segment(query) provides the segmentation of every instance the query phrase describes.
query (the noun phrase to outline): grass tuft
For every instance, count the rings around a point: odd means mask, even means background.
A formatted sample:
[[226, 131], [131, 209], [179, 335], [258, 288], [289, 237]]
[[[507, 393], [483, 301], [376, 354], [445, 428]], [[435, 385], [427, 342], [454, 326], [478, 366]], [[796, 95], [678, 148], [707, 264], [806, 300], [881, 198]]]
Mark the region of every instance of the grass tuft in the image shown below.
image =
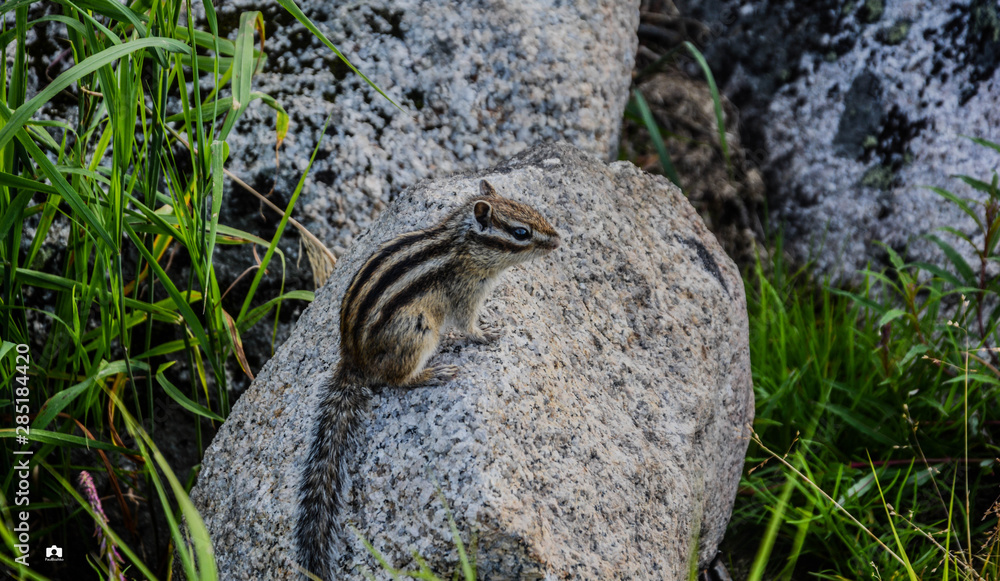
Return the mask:
[[[245, 111], [262, 105], [274, 110], [276, 151], [287, 133], [290, 119], [281, 104], [251, 87], [267, 58], [263, 15], [253, 10], [240, 15], [237, 31], [220, 30], [212, 2], [204, 2], [202, 23], [192, 15], [190, 2], [55, 1], [46, 6], [32, 1], [7, 2], [0, 9], [0, 46], [7, 66], [0, 73], [0, 203], [0, 372], [6, 385], [21, 377], [23, 395], [0, 395], [0, 416], [21, 418], [29, 443], [20, 444], [14, 427], [0, 427], [3, 499], [14, 498], [13, 450], [30, 451], [34, 478], [29, 503], [34, 570], [14, 560], [20, 555], [12, 534], [1, 534], [5, 548], [1, 558], [15, 576], [26, 579], [66, 573], [36, 557], [41, 546], [67, 546], [67, 569], [90, 566], [104, 576], [116, 577], [117, 561], [102, 558], [89, 532], [97, 521], [103, 539], [120, 550], [127, 576], [155, 579], [171, 575], [171, 559], [178, 557], [177, 571], [192, 579], [218, 578], [207, 532], [187, 495], [198, 469], [158, 451], [156, 426], [167, 424], [193, 433], [198, 458], [206, 445], [203, 432], [230, 414], [230, 370], [233, 366], [252, 378], [241, 337], [265, 317], [275, 317], [285, 301], [313, 300], [311, 291], [298, 290], [260, 297], [259, 282], [275, 257], [285, 266], [278, 242], [292, 215], [305, 175], [285, 208], [275, 208], [281, 220], [271, 240], [220, 223], [230, 149], [227, 142]], [[221, 245], [261, 246], [264, 258], [249, 269], [255, 276], [246, 295], [227, 297], [213, 266]], [[30, 35], [64, 38], [65, 52], [52, 62], [66, 68], [34, 95], [27, 95], [33, 65], [26, 42]], [[91, 475], [88, 489], [112, 496], [103, 505], [108, 518], [96, 518], [92, 506], [70, 484], [83, 469]], [[333, 256], [308, 234], [309, 251], [317, 274], [327, 273]], [[308, 21], [292, 0], [278, 0], [296, 19]], [[324, 42], [356, 73], [344, 55], [325, 38]], [[3, 518], [11, 520], [11, 507], [4, 505]], [[38, 119], [41, 110], [54, 119]]]
[[[1000, 283], [990, 272], [1000, 240], [1000, 192], [995, 172], [988, 181], [955, 175], [982, 196], [976, 199], [964, 199], [942, 188], [933, 191], [974, 219], [981, 232], [972, 236], [947, 227], [925, 237], [940, 249], [944, 265], [905, 261], [896, 249], [883, 247], [891, 266], [883, 271], [865, 270], [859, 287], [846, 291], [815, 283], [804, 270], [792, 271], [781, 260], [780, 243], [769, 264], [758, 263], [747, 279], [751, 335], [751, 356], [757, 402], [756, 436], [748, 457], [748, 469], [735, 511], [730, 538], [761, 540], [755, 545], [734, 540], [729, 549], [756, 557], [734, 567], [748, 571], [748, 578], [794, 579], [806, 573], [823, 578], [990, 579], [1000, 578], [997, 501], [1000, 484], [996, 469], [1000, 450], [994, 438], [1000, 389], [998, 335]], [[996, 144], [977, 140], [982, 145], [1000, 151]]]

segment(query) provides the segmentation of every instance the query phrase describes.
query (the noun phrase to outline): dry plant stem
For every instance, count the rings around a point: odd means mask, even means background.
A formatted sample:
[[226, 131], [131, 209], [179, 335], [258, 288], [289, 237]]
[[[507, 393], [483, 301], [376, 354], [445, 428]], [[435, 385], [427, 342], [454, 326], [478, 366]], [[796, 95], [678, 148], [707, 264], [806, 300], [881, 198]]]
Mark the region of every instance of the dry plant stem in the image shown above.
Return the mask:
[[[996, 525], [988, 537], [984, 544], [984, 547], [993, 545], [1000, 541], [1000, 498], [999, 496], [990, 509], [988, 509], [984, 515], [983, 520], [985, 520], [992, 515], [997, 517], [998, 520]], [[981, 556], [980, 559], [988, 562], [993, 549], [991, 547], [990, 551], [984, 560]], [[1000, 458], [998, 458], [996, 462], [1000, 462]]]
[[821, 488], [782, 457], [779, 456], [762, 443], [758, 434], [753, 430], [751, 425], [752, 441], [759, 445], [764, 451], [776, 459], [817, 491], [838, 509], [842, 512], [855, 524], [866, 533], [884, 550], [905, 567], [907, 563], [901, 558], [848, 511]]
[[928, 361], [933, 365], [937, 366], [940, 370], [951, 378], [957, 377], [957, 373], [950, 367], [956, 367], [951, 364], [927, 355], [923, 355], [921, 358]]
[[967, 571], [973, 579], [979, 580], [983, 579], [975, 570], [965, 557], [965, 552], [960, 550], [957, 554], [949, 551], [934, 538], [933, 535], [920, 528], [910, 520], [890, 507], [892, 515], [898, 517], [905, 522], [914, 530], [924, 536], [944, 554]]
[[[285, 212], [238, 177], [227, 169], [223, 169], [224, 174], [236, 183], [256, 197], [276, 212], [281, 214]], [[335, 256], [312, 234], [302, 225], [294, 219], [289, 217], [289, 222], [300, 231], [302, 235], [319, 248], [321, 248], [332, 266], [337, 260]]]
[[50, 83], [55, 79], [50, 75], [55, 66], [57, 65], [70, 55], [72, 54], [72, 48], [66, 48], [57, 55], [47, 67], [45, 73], [47, 78]]
[[[953, 378], [958, 375], [948, 367], [959, 369], [958, 367], [935, 358], [925, 355], [922, 358], [941, 368]], [[967, 355], [972, 359], [986, 367], [987, 369], [997, 377], [1000, 378], [1000, 369], [999, 369], [980, 357], [971, 352]], [[994, 353], [998, 350], [995, 348], [989, 348], [990, 353]]]
[[[293, 218], [289, 216], [288, 220], [291, 225], [297, 229], [304, 238], [321, 250], [328, 261], [331, 268], [337, 261], [336, 257], [329, 251], [321, 241], [310, 232], [300, 223]], [[283, 215], [284, 211], [238, 177], [227, 169], [223, 168], [224, 174], [240, 186], [253, 195], [277, 213]], [[181, 143], [188, 149], [194, 151], [195, 150], [179, 133], [169, 126], [165, 126], [168, 131]], [[317, 285], [322, 284], [323, 281], [317, 281]]]
[[250, 266], [243, 271], [230, 285], [223, 293], [220, 299], [224, 299], [228, 294], [239, 282], [243, 277], [259, 268], [259, 259], [258, 264]]
[[[927, 466], [928, 471], [930, 471], [930, 467], [919, 440], [916, 436], [917, 425], [910, 419], [908, 407], [905, 407], [907, 421], [913, 426], [913, 435], [916, 448], [921, 458]], [[930, 479], [935, 492], [937, 495], [942, 507], [947, 511], [947, 505], [942, 492], [933, 473], [930, 473]], [[964, 554], [961, 541], [955, 534], [955, 542], [959, 549], [959, 554]], [[971, 554], [971, 545], [969, 548]]]
[[[965, 423], [963, 432], [964, 436], [964, 451], [966, 456], [968, 456], [969, 445], [968, 441], [969, 437], [969, 420], [968, 409], [969, 387], [969, 360], [972, 354], [967, 344], [964, 374], [964, 398], [963, 403]], [[964, 467], [965, 485], [965, 514], [967, 519], [971, 515], [970, 506], [969, 467], [967, 463]], [[971, 556], [972, 547], [971, 526], [966, 525], [966, 531], [967, 541], [966, 546]]]
[[81, 85], [80, 84], [79, 90], [85, 94], [104, 99], [103, 93], [90, 90]]
[[[919, 460], [929, 468], [933, 465], [954, 463], [957, 464], [977, 464], [991, 460], [987, 458], [969, 458], [947, 457], [941, 457], [937, 458], [922, 458]], [[888, 460], [874, 461], [870, 463], [866, 462], [851, 462], [846, 465], [852, 469], [860, 469], [871, 466], [881, 467], [904, 466], [911, 464], [912, 460], [901, 459], [899, 460]]]
[[[976, 361], [980, 363], [990, 370], [994, 375], [1000, 378], [1000, 370], [999, 370], [991, 364], [978, 356], [974, 354], [970, 353], [970, 357]], [[996, 349], [990, 348], [989, 351], [995, 355]]]

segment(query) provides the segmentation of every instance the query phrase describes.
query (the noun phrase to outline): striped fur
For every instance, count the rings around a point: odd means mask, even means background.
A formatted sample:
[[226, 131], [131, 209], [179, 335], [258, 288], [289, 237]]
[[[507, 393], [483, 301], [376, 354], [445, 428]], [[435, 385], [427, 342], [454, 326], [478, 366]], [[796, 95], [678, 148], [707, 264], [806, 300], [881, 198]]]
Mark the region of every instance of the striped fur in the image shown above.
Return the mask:
[[346, 464], [342, 461], [344, 452], [355, 445], [362, 414], [367, 408], [373, 392], [367, 387], [352, 385], [339, 371], [331, 381], [320, 407], [320, 418], [315, 427], [307, 464], [300, 487], [300, 504], [295, 533], [299, 552], [299, 566], [324, 579], [328, 578], [332, 550], [340, 540], [344, 528], [336, 517], [341, 507], [340, 490], [346, 476]]
[[339, 514], [342, 505], [341, 490], [347, 470], [345, 453], [352, 448], [361, 429], [360, 423], [376, 386], [410, 387], [453, 379], [458, 369], [453, 366], [425, 366], [436, 350], [446, 326], [460, 327], [471, 339], [481, 342], [491, 338], [477, 327], [479, 310], [502, 270], [554, 250], [560, 241], [557, 233], [539, 213], [527, 206], [499, 196], [490, 184], [482, 180], [479, 195], [468, 200], [437, 225], [400, 236], [381, 245], [354, 276], [344, 296], [340, 309], [341, 356], [323, 399], [299, 491], [300, 506], [295, 531], [300, 566], [324, 579], [329, 579], [332, 551], [344, 536]]

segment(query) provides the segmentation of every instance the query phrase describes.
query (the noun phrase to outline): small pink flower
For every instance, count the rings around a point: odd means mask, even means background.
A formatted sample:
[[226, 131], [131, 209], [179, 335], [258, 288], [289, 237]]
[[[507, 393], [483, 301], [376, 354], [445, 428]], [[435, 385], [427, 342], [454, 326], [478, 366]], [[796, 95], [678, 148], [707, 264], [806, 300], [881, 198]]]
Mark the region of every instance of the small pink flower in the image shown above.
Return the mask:
[[95, 535], [99, 540], [100, 554], [107, 559], [109, 575], [111, 579], [119, 581], [126, 581], [123, 571], [123, 561], [117, 550], [113, 540], [105, 536], [101, 524], [107, 525], [108, 520], [104, 512], [91, 475], [86, 471], [81, 471], [78, 480], [86, 498], [98, 520], [95, 524]]

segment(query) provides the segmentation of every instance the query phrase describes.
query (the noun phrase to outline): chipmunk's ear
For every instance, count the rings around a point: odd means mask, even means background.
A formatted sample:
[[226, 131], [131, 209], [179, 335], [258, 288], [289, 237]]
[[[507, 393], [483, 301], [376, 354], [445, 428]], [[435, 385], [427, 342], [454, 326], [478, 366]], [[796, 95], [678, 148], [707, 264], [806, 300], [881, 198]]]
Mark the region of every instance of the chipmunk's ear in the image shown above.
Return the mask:
[[488, 202], [480, 200], [474, 204], [474, 216], [480, 227], [484, 231], [490, 226], [492, 219], [492, 207]]
[[488, 196], [499, 197], [499, 196], [494, 187], [490, 183], [485, 180], [481, 180], [479, 186], [480, 184], [480, 195], [484, 196]]

